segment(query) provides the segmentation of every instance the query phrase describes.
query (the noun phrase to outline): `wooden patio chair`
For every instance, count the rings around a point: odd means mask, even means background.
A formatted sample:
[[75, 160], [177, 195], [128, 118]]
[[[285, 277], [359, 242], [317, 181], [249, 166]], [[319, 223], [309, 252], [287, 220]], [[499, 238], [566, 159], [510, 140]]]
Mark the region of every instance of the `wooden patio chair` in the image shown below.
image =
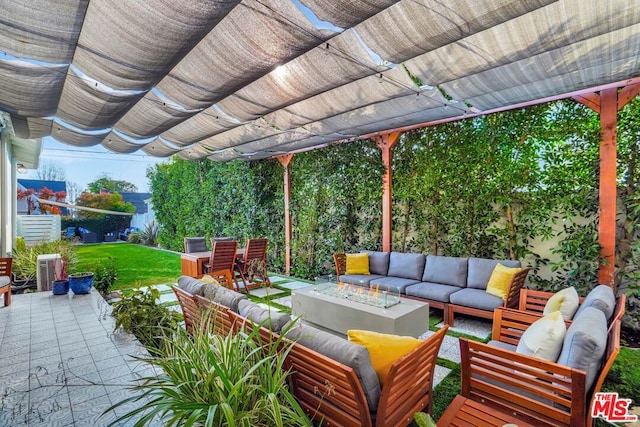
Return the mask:
[[[235, 270], [240, 276], [244, 286], [247, 291], [252, 287], [259, 287], [266, 284], [271, 288], [271, 283], [268, 276], [266, 258], [266, 252], [268, 244], [268, 239], [264, 238], [257, 238], [253, 239], [248, 239], [245, 249], [243, 257], [235, 262]], [[263, 281], [259, 284], [253, 280], [255, 276], [259, 276]]]
[[[233, 271], [236, 257], [237, 243], [236, 241], [214, 241], [212, 238], [212, 247], [211, 256], [209, 262], [203, 264], [203, 273], [208, 274], [225, 270]], [[237, 291], [240, 291], [237, 279], [233, 276], [234, 283]]]
[[4, 294], [4, 306], [6, 307], [11, 304], [11, 276], [12, 258], [0, 258], [0, 295]]
[[184, 237], [184, 253], [204, 252], [208, 251], [206, 243], [206, 237]]

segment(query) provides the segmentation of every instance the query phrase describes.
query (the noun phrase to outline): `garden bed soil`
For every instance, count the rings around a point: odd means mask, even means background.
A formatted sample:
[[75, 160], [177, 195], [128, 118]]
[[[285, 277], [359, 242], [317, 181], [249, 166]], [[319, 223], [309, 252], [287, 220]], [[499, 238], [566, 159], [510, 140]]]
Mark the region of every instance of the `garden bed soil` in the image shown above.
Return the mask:
[[640, 348], [640, 330], [629, 327], [625, 327], [623, 326], [621, 330], [621, 345], [631, 348]]

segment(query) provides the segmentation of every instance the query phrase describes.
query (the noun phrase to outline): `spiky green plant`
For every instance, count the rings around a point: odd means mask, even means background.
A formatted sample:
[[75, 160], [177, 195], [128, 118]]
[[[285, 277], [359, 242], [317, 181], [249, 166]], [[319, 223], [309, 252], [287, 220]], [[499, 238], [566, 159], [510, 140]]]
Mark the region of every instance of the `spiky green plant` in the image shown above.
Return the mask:
[[153, 352], [157, 355], [144, 360], [162, 371], [160, 375], [143, 378], [132, 389], [137, 395], [116, 404], [112, 409], [129, 402], [137, 402], [140, 406], [115, 421], [114, 426], [123, 421], [133, 422], [136, 427], [158, 422], [166, 426], [194, 425], [199, 426], [311, 426], [311, 423], [289, 389], [287, 383], [288, 372], [284, 367], [284, 361], [287, 350], [279, 340], [269, 345], [261, 346], [258, 331], [246, 331], [226, 336], [214, 335], [209, 330], [196, 331], [191, 335], [181, 328], [165, 338], [163, 347]]

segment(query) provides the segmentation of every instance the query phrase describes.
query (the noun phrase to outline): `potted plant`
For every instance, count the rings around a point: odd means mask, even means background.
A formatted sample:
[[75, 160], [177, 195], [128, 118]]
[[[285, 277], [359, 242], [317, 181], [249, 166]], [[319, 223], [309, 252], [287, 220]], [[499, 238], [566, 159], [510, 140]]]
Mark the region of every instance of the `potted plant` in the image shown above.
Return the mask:
[[67, 271], [67, 267], [69, 262], [67, 249], [63, 248], [60, 252], [60, 258], [56, 258], [54, 261], [54, 280], [52, 283], [52, 293], [55, 295], [66, 295], [69, 290], [69, 277]]
[[93, 284], [94, 276], [94, 272], [81, 272], [69, 274], [69, 285], [71, 290], [76, 294], [88, 294], [90, 291]]

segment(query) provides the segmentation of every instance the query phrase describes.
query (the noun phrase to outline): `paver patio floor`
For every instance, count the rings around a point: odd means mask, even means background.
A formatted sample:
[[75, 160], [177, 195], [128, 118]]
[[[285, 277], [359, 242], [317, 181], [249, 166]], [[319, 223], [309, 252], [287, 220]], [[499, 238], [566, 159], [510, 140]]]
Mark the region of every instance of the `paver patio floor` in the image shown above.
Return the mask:
[[110, 315], [110, 306], [93, 290], [89, 295], [75, 295], [55, 296], [48, 292], [14, 295], [11, 306], [0, 308], [0, 353], [2, 360], [0, 367], [0, 426], [105, 426], [130, 409], [131, 405], [103, 413], [109, 407], [130, 395], [127, 389], [137, 377], [153, 374], [152, 367], [133, 358], [147, 354], [143, 346], [131, 335], [124, 333], [114, 333], [114, 320]]

